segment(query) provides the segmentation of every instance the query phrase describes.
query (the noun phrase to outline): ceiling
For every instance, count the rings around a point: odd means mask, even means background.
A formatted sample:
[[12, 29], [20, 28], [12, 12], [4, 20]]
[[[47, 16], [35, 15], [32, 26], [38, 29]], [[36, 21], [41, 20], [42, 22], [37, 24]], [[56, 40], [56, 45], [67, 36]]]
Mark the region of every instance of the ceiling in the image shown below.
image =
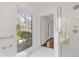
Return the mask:
[[33, 2], [29, 3], [33, 8], [39, 11], [39, 10], [43, 10], [49, 8], [47, 9], [52, 8], [56, 6], [59, 6], [59, 3], [53, 2]]
[[70, 2], [29, 2], [30, 6], [36, 10], [41, 11], [39, 10], [44, 10], [56, 7], [65, 5], [69, 5], [72, 4], [70, 5], [78, 4], [79, 4], [79, 3], [75, 2], [77, 3], [73, 2], [72, 3]]

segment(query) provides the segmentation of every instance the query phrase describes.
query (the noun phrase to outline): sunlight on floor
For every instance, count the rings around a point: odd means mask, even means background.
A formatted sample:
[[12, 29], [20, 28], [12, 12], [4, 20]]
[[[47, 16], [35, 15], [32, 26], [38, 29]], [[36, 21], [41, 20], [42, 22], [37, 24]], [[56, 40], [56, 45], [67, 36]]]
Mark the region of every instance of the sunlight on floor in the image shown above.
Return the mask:
[[30, 57], [54, 57], [54, 50], [46, 47], [40, 47], [39, 49], [30, 55]]

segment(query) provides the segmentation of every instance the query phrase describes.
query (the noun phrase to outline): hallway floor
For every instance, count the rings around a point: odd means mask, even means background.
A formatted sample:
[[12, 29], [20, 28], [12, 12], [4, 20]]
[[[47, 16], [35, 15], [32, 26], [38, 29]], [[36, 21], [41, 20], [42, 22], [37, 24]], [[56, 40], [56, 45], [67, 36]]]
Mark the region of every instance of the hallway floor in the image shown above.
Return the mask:
[[40, 48], [30, 55], [30, 57], [54, 57], [54, 50], [50, 48], [44, 47], [40, 47]]

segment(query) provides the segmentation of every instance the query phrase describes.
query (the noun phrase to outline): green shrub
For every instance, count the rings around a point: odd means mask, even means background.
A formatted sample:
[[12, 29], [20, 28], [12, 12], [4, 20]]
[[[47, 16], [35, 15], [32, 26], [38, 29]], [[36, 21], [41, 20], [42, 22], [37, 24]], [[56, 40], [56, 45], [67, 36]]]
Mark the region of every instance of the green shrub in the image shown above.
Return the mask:
[[18, 35], [21, 39], [25, 39], [26, 40], [27, 39], [28, 41], [31, 37], [32, 36], [30, 32], [22, 31], [18, 31], [17, 33], [17, 37]]

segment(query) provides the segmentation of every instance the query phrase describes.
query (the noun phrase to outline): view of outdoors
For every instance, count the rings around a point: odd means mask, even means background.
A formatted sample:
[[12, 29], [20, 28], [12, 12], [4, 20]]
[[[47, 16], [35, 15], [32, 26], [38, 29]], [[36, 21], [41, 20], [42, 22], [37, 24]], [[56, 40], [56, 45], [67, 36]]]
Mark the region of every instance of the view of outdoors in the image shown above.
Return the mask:
[[32, 27], [31, 22], [32, 24], [31, 14], [27, 12], [26, 12], [23, 10], [17, 10], [16, 19], [16, 24], [17, 38], [17, 52], [20, 52], [26, 49], [32, 45]]

